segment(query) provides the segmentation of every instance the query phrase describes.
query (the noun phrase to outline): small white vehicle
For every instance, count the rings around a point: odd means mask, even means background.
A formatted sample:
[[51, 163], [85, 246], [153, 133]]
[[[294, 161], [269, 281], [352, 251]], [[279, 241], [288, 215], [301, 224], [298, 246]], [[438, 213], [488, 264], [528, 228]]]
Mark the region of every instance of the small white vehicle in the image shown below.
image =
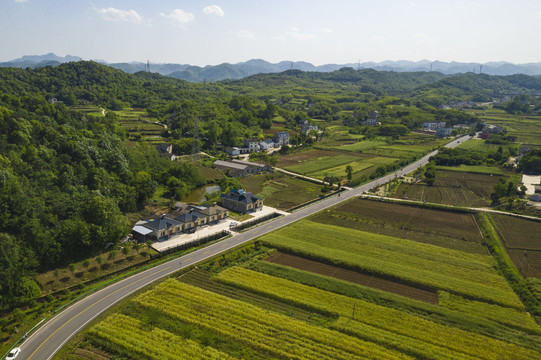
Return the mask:
[[5, 359], [8, 360], [12, 360], [17, 358], [21, 351], [21, 349], [17, 347], [15, 348], [13, 348], [6, 357]]

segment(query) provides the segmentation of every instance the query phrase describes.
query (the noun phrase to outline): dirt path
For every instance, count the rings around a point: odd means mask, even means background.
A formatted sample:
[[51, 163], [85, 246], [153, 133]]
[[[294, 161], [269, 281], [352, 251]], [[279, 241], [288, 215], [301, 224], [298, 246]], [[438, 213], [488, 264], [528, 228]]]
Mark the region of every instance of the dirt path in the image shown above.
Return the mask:
[[319, 274], [331, 277], [364, 286], [396, 294], [434, 304], [438, 302], [437, 293], [383, 278], [354, 271], [335, 266], [330, 265], [307, 259], [298, 256], [285, 253], [278, 252], [265, 259], [265, 261]]

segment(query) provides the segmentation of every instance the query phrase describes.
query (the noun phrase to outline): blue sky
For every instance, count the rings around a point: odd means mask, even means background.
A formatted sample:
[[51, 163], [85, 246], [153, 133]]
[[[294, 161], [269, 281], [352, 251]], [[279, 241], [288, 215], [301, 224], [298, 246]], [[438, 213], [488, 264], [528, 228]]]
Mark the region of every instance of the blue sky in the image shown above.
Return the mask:
[[53, 52], [61, 56], [69, 54], [88, 59], [102, 59], [110, 62], [137, 61], [166, 62], [199, 65], [211, 65], [227, 62], [233, 63], [258, 58], [274, 62], [285, 60], [304, 61], [316, 64], [395, 60], [432, 60], [470, 62], [507, 61], [516, 63], [541, 62], [541, 0], [492, 1], [350, 0], [276, 0], [270, 1], [254, 0], [194, 1], [175, 0], [126, 1], [38, 0], [0, 0], [0, 62], [23, 56]]

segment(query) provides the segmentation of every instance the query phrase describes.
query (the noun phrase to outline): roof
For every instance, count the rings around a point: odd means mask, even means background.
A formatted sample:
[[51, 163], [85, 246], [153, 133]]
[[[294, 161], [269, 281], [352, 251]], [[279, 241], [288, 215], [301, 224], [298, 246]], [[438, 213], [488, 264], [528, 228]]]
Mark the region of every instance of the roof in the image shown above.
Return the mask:
[[242, 165], [237, 163], [220, 160], [216, 160], [213, 164], [213, 166], [219, 166], [232, 168], [240, 170], [244, 170], [249, 165]]
[[254, 203], [259, 200], [263, 200], [249, 192], [245, 192], [244, 190], [233, 190], [228, 194], [223, 194], [219, 196], [222, 198], [226, 198], [243, 204]]
[[232, 159], [231, 162], [234, 163], [238, 164], [242, 164], [246, 166], [259, 167], [265, 167], [265, 164], [257, 163], [241, 160], [236, 159]]
[[155, 230], [162, 230], [167, 229], [173, 226], [179, 225], [181, 224], [177, 221], [166, 217], [162, 217], [162, 218], [150, 221], [144, 225], [146, 227]]
[[279, 132], [274, 135], [289, 135], [289, 133], [287, 132]]
[[132, 231], [138, 233], [142, 235], [147, 235], [153, 232], [152, 230], [144, 226], [141, 226], [137, 225], [133, 227]]
[[175, 219], [181, 223], [193, 222], [199, 217], [195, 215], [197, 214], [196, 213], [191, 212], [189, 213], [183, 214], [175, 217]]

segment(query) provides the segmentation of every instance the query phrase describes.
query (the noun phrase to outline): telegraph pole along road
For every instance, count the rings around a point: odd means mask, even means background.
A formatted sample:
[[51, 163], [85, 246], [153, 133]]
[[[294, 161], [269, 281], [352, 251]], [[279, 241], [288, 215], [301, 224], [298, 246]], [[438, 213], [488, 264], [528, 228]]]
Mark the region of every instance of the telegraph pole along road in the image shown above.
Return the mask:
[[[163, 263], [147, 270], [135, 274], [91, 294], [68, 307], [47, 321], [27, 339], [21, 346], [21, 353], [17, 359], [25, 359], [48, 360], [78, 332], [99, 315], [118, 302], [146, 286], [176, 272], [180, 269], [188, 267], [245, 243], [325, 209], [358, 196], [375, 187], [386, 183], [396, 177], [402, 176], [428, 163], [428, 159], [438, 152], [434, 151], [419, 160], [397, 171], [358, 187], [344, 191], [338, 196], [334, 196], [300, 209], [295, 212], [264, 224], [242, 233], [238, 233], [231, 237], [180, 257]], [[472, 137], [464, 136], [449, 143], [444, 147], [452, 148]]]

